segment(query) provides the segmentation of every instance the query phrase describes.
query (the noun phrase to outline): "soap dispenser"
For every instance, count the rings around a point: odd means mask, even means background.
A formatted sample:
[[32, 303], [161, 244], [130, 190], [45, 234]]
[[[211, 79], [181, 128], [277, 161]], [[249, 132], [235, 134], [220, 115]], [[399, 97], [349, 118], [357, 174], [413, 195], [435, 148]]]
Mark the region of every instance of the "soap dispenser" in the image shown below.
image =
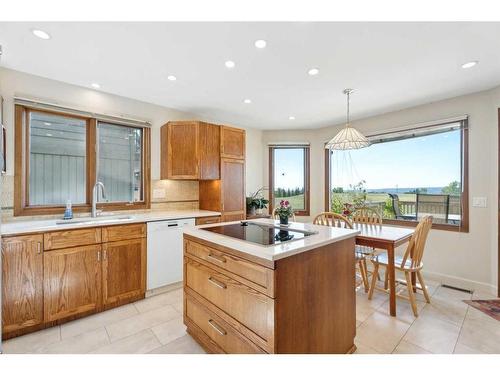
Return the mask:
[[66, 220], [72, 219], [73, 217], [72, 207], [71, 200], [67, 200], [66, 204], [66, 208], [65, 210], [63, 219]]

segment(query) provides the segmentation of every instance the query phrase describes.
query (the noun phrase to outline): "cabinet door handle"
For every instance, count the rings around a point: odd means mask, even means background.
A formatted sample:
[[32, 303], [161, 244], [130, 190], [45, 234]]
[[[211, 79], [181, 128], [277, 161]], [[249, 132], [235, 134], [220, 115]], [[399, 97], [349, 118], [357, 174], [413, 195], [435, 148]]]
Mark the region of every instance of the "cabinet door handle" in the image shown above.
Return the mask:
[[210, 253], [209, 252], [208, 257], [209, 259], [220, 263], [226, 263], [226, 259], [224, 257], [215, 255], [216, 254]]
[[99, 250], [97, 253], [97, 261], [100, 262], [101, 254], [101, 253]]
[[225, 289], [228, 287], [225, 284], [219, 281], [212, 277], [209, 277], [208, 280], [210, 282], [217, 287], [221, 289]]
[[103, 260], [107, 260], [107, 250], [103, 250]]
[[41, 243], [39, 242], [37, 242], [37, 253], [40, 254], [41, 254]]
[[213, 319], [209, 319], [208, 322], [211, 327], [220, 335], [223, 336], [227, 334], [227, 332], [220, 327]]

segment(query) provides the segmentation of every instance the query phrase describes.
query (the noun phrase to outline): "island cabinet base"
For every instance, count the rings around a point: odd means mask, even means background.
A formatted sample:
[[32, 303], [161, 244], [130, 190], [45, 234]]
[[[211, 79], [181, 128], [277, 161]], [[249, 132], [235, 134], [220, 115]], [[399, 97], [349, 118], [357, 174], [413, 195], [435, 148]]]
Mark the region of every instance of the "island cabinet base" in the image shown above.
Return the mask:
[[184, 321], [190, 335], [209, 353], [351, 353], [355, 351], [354, 340], [356, 327], [354, 238], [349, 238], [271, 262], [267, 260], [261, 262], [253, 256], [246, 257], [240, 250], [228, 248], [184, 234]]

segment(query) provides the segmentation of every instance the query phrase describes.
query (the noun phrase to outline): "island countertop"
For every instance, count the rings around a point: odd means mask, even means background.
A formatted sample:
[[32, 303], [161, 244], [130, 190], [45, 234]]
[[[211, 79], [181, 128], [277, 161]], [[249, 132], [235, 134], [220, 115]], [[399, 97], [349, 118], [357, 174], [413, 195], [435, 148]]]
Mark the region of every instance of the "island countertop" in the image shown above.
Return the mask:
[[[235, 250], [241, 254], [246, 254], [253, 258], [256, 258], [271, 262], [323, 246], [332, 243], [340, 241], [357, 236], [361, 232], [358, 230], [317, 225], [308, 223], [292, 222], [285, 229], [316, 232], [315, 234], [299, 239], [274, 245], [261, 245], [251, 242], [234, 238], [201, 229], [204, 228], [239, 223], [239, 221], [203, 225], [195, 227], [184, 227], [184, 234], [221, 246]], [[258, 223], [278, 225], [278, 222], [272, 219], [247, 220], [247, 221]]]

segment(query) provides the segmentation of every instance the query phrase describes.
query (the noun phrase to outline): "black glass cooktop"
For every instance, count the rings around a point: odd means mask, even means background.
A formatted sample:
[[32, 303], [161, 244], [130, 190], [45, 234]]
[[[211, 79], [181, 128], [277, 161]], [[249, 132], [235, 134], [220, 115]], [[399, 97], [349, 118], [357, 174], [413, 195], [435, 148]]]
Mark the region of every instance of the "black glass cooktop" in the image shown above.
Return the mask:
[[248, 222], [243, 222], [235, 224], [214, 226], [200, 229], [242, 240], [256, 243], [262, 245], [273, 245], [294, 240], [302, 239], [316, 233], [314, 232], [301, 231], [258, 223]]

